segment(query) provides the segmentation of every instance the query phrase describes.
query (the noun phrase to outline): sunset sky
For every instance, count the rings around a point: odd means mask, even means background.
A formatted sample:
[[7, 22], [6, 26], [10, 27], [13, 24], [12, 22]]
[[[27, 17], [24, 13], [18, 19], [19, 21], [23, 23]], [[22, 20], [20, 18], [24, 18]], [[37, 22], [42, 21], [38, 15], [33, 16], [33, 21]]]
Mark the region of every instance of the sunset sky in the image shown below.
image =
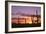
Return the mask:
[[22, 15], [19, 14], [23, 14], [32, 15], [36, 15], [36, 9], [38, 11], [38, 15], [42, 14], [41, 13], [41, 7], [37, 7], [27, 6], [12, 6], [12, 17], [17, 17]]

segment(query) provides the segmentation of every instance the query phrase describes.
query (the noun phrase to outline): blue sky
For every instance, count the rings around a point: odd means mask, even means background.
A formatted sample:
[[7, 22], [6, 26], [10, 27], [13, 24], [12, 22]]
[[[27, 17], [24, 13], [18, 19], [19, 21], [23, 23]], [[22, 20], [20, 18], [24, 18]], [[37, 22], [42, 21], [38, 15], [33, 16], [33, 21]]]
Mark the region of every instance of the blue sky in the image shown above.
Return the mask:
[[[17, 14], [19, 15], [20, 14], [36, 15], [36, 10], [37, 10], [39, 16], [41, 14], [41, 7], [32, 7], [32, 6], [12, 6], [12, 16], [16, 16]], [[18, 14], [18, 13], [20, 13]]]

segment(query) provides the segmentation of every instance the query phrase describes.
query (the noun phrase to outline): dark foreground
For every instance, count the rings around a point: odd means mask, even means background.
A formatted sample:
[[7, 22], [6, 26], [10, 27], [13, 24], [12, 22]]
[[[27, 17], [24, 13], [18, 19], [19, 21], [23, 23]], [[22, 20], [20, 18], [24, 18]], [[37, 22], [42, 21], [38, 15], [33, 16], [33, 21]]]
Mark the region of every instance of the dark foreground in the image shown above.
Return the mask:
[[12, 28], [16, 28], [27, 27], [40, 27], [41, 25], [41, 23], [33, 24], [18, 24], [12, 23]]

